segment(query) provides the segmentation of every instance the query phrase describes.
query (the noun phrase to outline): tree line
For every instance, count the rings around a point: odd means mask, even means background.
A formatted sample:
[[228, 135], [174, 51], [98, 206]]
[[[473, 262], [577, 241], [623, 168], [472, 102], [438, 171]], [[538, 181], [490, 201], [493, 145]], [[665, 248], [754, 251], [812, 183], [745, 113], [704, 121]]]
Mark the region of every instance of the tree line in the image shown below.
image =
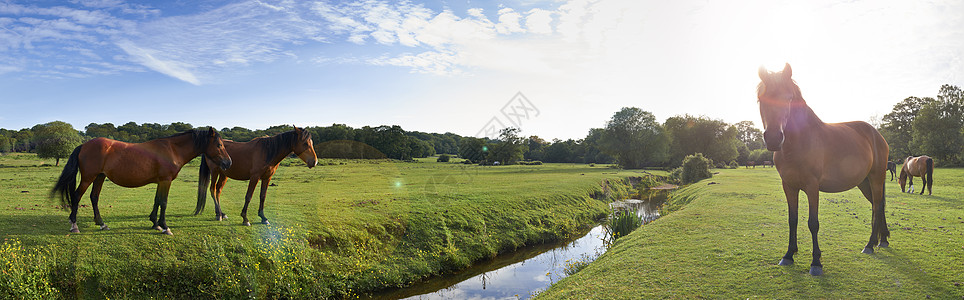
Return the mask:
[[[323, 158], [388, 158], [405, 160], [442, 154], [458, 155], [470, 163], [493, 164], [514, 164], [522, 161], [560, 163], [616, 163], [625, 168], [677, 168], [686, 156], [700, 152], [716, 166], [746, 165], [749, 161], [759, 164], [772, 159], [772, 153], [765, 149], [762, 132], [750, 120], [732, 124], [702, 116], [685, 115], [670, 117], [660, 124], [653, 114], [636, 107], [625, 107], [613, 115], [603, 128], [591, 128], [585, 138], [547, 141], [535, 135], [523, 137], [519, 128], [503, 128], [495, 139], [462, 136], [452, 133], [429, 133], [403, 130], [399, 125], [366, 126], [355, 128], [342, 124], [304, 128], [312, 134], [317, 154]], [[896, 104], [891, 112], [873, 121], [890, 146], [890, 160], [898, 161], [908, 156], [929, 155], [941, 166], [964, 166], [964, 91], [954, 85], [942, 85], [936, 97], [909, 97]], [[86, 140], [103, 137], [135, 143], [168, 136], [195, 128], [192, 124], [179, 122], [168, 124], [130, 122], [119, 126], [109, 123], [91, 123], [80, 132], [67, 123], [55, 121], [19, 130], [0, 129], [0, 152], [35, 152], [43, 158], [65, 158], [75, 146]], [[263, 136], [270, 136], [293, 129], [285, 124], [261, 130], [252, 130], [242, 127], [222, 128], [222, 138], [242, 142]]]
[[[452, 133], [439, 134], [404, 130], [398, 125], [354, 128], [343, 124], [334, 124], [326, 127], [310, 127], [304, 128], [310, 132], [319, 157], [328, 158], [389, 158], [406, 160], [416, 157], [425, 157], [441, 153], [454, 154], [458, 152], [457, 143], [462, 137]], [[132, 122], [117, 126], [111, 123], [90, 123], [82, 131], [74, 129], [72, 125], [61, 121], [55, 121], [19, 130], [0, 129], [0, 152], [36, 152], [42, 158], [66, 158], [76, 146], [87, 140], [102, 137], [133, 143], [138, 143], [169, 136], [195, 128], [192, 124], [179, 122], [169, 124], [147, 123], [139, 124]], [[258, 137], [274, 135], [294, 129], [290, 125], [280, 125], [263, 129], [253, 130], [241, 127], [224, 128], [219, 131], [224, 139], [246, 142]]]

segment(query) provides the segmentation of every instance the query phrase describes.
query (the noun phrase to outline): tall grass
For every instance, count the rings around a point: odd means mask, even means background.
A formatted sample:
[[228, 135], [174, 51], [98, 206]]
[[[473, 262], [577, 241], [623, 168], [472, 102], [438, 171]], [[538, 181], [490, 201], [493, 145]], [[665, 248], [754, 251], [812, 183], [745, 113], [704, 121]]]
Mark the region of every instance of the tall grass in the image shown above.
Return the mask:
[[605, 225], [608, 234], [612, 243], [619, 238], [628, 234], [639, 227], [644, 224], [642, 217], [636, 213], [631, 211], [619, 209], [614, 212]]

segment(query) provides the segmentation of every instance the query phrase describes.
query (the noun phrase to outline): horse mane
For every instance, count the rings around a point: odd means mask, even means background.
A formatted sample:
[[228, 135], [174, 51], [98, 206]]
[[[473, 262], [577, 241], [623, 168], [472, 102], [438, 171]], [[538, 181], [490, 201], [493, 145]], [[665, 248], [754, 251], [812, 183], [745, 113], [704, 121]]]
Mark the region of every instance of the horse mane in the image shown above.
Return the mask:
[[[208, 137], [209, 130], [203, 129], [192, 129], [194, 130], [189, 130], [166, 137], [167, 138], [171, 138], [178, 137], [190, 134], [192, 139], [195, 151], [199, 151], [203, 153], [205, 149], [209, 146], [209, 135]], [[215, 138], [220, 139], [220, 134], [215, 130]]]
[[257, 139], [265, 155], [266, 162], [270, 163], [271, 160], [282, 151], [285, 150], [291, 151], [295, 142], [302, 142], [312, 138], [310, 132], [302, 130], [304, 134], [300, 139], [294, 130], [292, 130], [269, 137], [262, 137]]

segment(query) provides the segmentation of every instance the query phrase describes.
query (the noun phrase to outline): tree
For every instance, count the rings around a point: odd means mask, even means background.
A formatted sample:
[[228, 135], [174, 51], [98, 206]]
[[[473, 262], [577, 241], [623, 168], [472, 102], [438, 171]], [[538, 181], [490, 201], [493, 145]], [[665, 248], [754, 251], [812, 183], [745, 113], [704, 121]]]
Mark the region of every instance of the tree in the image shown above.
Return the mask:
[[[963, 163], [961, 151], [964, 147], [964, 135], [961, 134], [964, 127], [964, 119], [961, 114], [964, 110], [958, 96], [954, 94], [939, 96], [939, 100], [926, 103], [918, 112], [912, 123], [912, 136], [909, 148], [914, 151], [914, 155], [926, 154], [934, 158], [936, 163], [943, 166], [957, 166]], [[942, 92], [946, 89], [942, 86]]]
[[763, 138], [763, 134], [761, 130], [755, 127], [754, 123], [751, 121], [742, 121], [733, 125], [737, 131], [737, 139], [746, 145], [747, 150], [761, 149], [765, 146]]
[[537, 136], [533, 135], [528, 138], [527, 141], [528, 150], [524, 154], [524, 159], [528, 160], [532, 160], [539, 161], [545, 160], [545, 150], [549, 143]]
[[720, 120], [714, 120], [704, 117], [695, 117], [687, 115], [668, 118], [664, 126], [671, 139], [670, 164], [681, 164], [684, 157], [696, 153], [702, 153], [705, 157], [717, 162], [727, 162], [735, 159], [739, 156], [738, 145], [741, 141], [737, 138], [739, 129]]
[[82, 142], [82, 138], [77, 130], [67, 123], [59, 121], [55, 121], [44, 124], [37, 125], [32, 129], [35, 133], [35, 140], [37, 143], [37, 153], [39, 158], [55, 158], [58, 166], [60, 159], [69, 157], [73, 150]]
[[601, 150], [605, 153], [615, 158], [622, 167], [630, 169], [661, 165], [665, 161], [667, 153], [667, 138], [661, 126], [655, 121], [655, 117], [652, 113], [633, 107], [625, 107], [615, 113], [604, 129], [604, 135], [600, 142]]
[[575, 144], [571, 139], [567, 141], [563, 141], [558, 139], [555, 139], [552, 144], [546, 147], [544, 160], [545, 162], [558, 163], [563, 163], [572, 162], [573, 151], [572, 150], [572, 144]]
[[459, 143], [459, 156], [462, 158], [474, 163], [480, 162], [486, 159], [488, 149], [485, 140], [480, 138], [468, 137], [463, 137]]
[[492, 146], [490, 157], [490, 160], [499, 162], [503, 165], [512, 165], [523, 159], [523, 154], [527, 151], [526, 139], [519, 136], [520, 128], [508, 127], [501, 130], [496, 144]]
[[890, 160], [899, 160], [911, 155], [913, 152], [910, 147], [910, 143], [913, 137], [913, 130], [912, 123], [922, 107], [927, 104], [936, 101], [932, 98], [928, 98], [909, 97], [896, 104], [891, 112], [883, 116], [882, 121], [882, 126], [878, 129], [890, 146]]
[[601, 128], [591, 128], [583, 142], [584, 152], [583, 163], [603, 163], [608, 164], [614, 161], [613, 157], [601, 151], [601, 146], [602, 140], [605, 134], [605, 130]]

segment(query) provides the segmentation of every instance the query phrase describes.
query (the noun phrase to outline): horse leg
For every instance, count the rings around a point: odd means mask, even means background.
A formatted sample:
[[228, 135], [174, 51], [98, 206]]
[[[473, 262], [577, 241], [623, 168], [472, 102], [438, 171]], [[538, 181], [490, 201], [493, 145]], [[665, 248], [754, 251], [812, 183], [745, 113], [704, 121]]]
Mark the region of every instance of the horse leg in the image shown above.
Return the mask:
[[819, 221], [818, 217], [819, 205], [819, 189], [815, 187], [811, 187], [804, 191], [807, 195], [809, 212], [808, 225], [812, 238], [812, 244], [813, 244], [811, 268], [809, 272], [811, 276], [819, 276], [823, 274], [822, 265], [820, 260], [821, 256], [821, 252], [819, 248], [818, 241]]
[[[874, 250], [873, 247], [878, 245], [879, 240], [880, 247], [886, 247], [890, 244], [885, 240], [889, 233], [886, 228], [886, 223], [883, 208], [883, 190], [878, 191], [871, 182], [869, 177], [857, 185], [864, 196], [872, 205], [872, 232], [868, 243], [862, 251], [862, 253], [869, 254], [873, 254]], [[875, 199], [880, 199], [880, 201], [875, 201]]]
[[257, 186], [259, 178], [255, 177], [250, 179], [248, 187], [245, 198], [245, 202], [241, 213], [242, 221], [243, 225], [250, 226], [250, 223], [247, 217], [247, 210], [250, 202], [253, 195], [254, 190]]
[[164, 234], [173, 235], [170, 229], [166, 224], [166, 214], [167, 202], [169, 191], [171, 185], [171, 181], [162, 181], [158, 182], [157, 191], [155, 197], [155, 205], [159, 204], [160, 208], [160, 216], [157, 222], [157, 226], [161, 228]]
[[778, 265], [790, 265], [794, 262], [793, 257], [797, 250], [797, 235], [798, 213], [798, 204], [799, 190], [784, 185], [784, 191], [786, 196], [788, 208], [789, 241], [788, 245], [788, 249], [786, 253], [780, 261]]
[[100, 214], [98, 205], [100, 193], [102, 189], [103, 184], [106, 178], [106, 174], [99, 174], [94, 180], [91, 190], [90, 197], [94, 214], [95, 225], [96, 224], [101, 226], [101, 230], [109, 230], [109, 228], [103, 221]]
[[259, 213], [258, 211], [259, 216], [262, 220], [262, 224], [268, 225], [270, 224], [265, 216], [263, 211], [264, 205], [266, 198], [267, 189], [268, 189], [271, 178], [270, 177], [266, 178], [263, 178], [261, 183], [260, 198]]
[[158, 198], [155, 194], [155, 198], [152, 211], [150, 215], [149, 214], [149, 218], [152, 222], [152, 229], [157, 229], [155, 230], [163, 231], [163, 230], [160, 226], [159, 227], [157, 215], [158, 217], [158, 211], [160, 207], [160, 203]]
[[925, 189], [928, 185], [929, 180], [928, 180], [926, 172], [921, 175], [921, 179], [922, 183], [921, 188], [920, 195], [923, 195], [925, 191]]
[[914, 176], [909, 174], [908, 175], [908, 183], [909, 185], [908, 189], [908, 193], [913, 193], [915, 192], [914, 188], [913, 181]]
[[215, 173], [212, 173], [212, 178], [211, 193], [215, 203], [215, 207], [216, 219], [219, 221], [227, 219], [227, 215], [223, 213], [220, 206], [221, 194], [227, 179], [226, 175], [219, 175]]
[[82, 175], [81, 181], [75, 191], [75, 195], [72, 199], [70, 204], [71, 208], [71, 215], [70, 213], [69, 218], [71, 225], [70, 232], [75, 233], [80, 233], [79, 228], [76, 223], [76, 218], [79, 206], [79, 203], [82, 196], [86, 191], [86, 190], [91, 184], [93, 180], [85, 178], [84, 179]]

